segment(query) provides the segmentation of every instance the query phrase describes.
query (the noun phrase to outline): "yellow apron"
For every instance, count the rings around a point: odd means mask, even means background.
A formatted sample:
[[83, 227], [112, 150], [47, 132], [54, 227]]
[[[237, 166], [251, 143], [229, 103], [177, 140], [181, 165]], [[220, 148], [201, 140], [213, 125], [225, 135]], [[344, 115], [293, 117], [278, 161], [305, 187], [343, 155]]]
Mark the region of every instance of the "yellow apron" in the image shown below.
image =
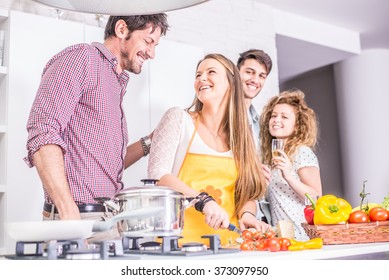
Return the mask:
[[[237, 226], [238, 220], [236, 216], [232, 217], [235, 208], [234, 197], [235, 184], [237, 177], [237, 169], [233, 158], [231, 157], [200, 154], [190, 153], [189, 151], [196, 133], [196, 128], [188, 146], [184, 160], [178, 175], [178, 178], [194, 189], [200, 192], [204, 191], [211, 195], [215, 200], [229, 215], [230, 222]], [[236, 244], [235, 240], [239, 235], [226, 229], [214, 230], [205, 223], [205, 216], [193, 207], [189, 207], [185, 212], [184, 221], [184, 226], [182, 234], [183, 238], [179, 240], [179, 243], [194, 242], [200, 242], [209, 245], [208, 240], [201, 238], [202, 235], [219, 234], [221, 241], [221, 245]]]

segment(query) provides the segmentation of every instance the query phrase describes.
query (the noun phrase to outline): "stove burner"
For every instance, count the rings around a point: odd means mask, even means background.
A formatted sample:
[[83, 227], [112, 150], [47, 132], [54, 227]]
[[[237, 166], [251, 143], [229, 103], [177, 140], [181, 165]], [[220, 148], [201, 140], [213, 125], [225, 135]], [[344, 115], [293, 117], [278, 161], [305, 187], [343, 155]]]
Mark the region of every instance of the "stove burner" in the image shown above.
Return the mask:
[[[208, 239], [210, 244], [209, 248], [204, 244], [196, 242], [191, 242], [183, 244], [180, 248], [178, 245], [178, 240], [183, 237], [179, 236], [163, 236], [157, 237], [162, 240], [162, 243], [152, 241], [139, 244], [139, 239], [142, 237], [124, 237], [123, 242], [124, 254], [149, 254], [156, 255], [179, 256], [193, 256], [202, 255], [219, 254], [226, 253], [239, 252], [239, 249], [227, 248], [220, 248], [220, 235], [205, 235], [201, 237], [207, 239]], [[148, 249], [150, 248], [154, 250]]]
[[[163, 242], [150, 241], [139, 244], [139, 240], [144, 237], [125, 237], [115, 240], [109, 240], [87, 244], [84, 240], [76, 240], [60, 241], [54, 240], [46, 242], [16, 242], [16, 253], [12, 255], [6, 255], [4, 258], [20, 260], [26, 259], [31, 260], [94, 260], [121, 259], [125, 260], [134, 259], [141, 259], [133, 254], [148, 254], [166, 256], [195, 256], [239, 252], [239, 249], [227, 248], [220, 247], [220, 239], [219, 235], [205, 235], [201, 237], [209, 240], [209, 248], [204, 244], [196, 242], [185, 243], [180, 247], [177, 242], [182, 236], [161, 236], [157, 237]], [[28, 251], [34, 251], [32, 254]]]
[[204, 244], [196, 242], [192, 242], [190, 243], [186, 243], [182, 245], [181, 250], [181, 251], [190, 252], [196, 252], [205, 251], [207, 250], [207, 246]]
[[161, 243], [159, 242], [151, 241], [149, 242], [145, 242], [141, 244], [139, 250], [144, 251], [160, 251], [161, 249]]
[[[124, 256], [124, 253], [122, 239], [110, 240], [89, 244], [85, 244], [85, 240], [80, 240], [58, 241], [54, 240], [46, 242], [17, 242], [15, 255], [10, 255], [4, 256], [8, 259], [28, 259], [32, 260], [36, 259], [49, 260], [65, 259], [72, 260], [91, 260], [102, 259], [104, 260], [113, 258], [134, 259], [139, 259], [139, 257], [132, 256]], [[35, 244], [35, 250], [32, 254], [27, 252], [27, 246], [31, 246]]]
[[65, 258], [68, 260], [97, 260], [101, 259], [101, 255], [100, 250], [92, 249], [74, 249], [76, 250], [71, 250], [66, 253]]

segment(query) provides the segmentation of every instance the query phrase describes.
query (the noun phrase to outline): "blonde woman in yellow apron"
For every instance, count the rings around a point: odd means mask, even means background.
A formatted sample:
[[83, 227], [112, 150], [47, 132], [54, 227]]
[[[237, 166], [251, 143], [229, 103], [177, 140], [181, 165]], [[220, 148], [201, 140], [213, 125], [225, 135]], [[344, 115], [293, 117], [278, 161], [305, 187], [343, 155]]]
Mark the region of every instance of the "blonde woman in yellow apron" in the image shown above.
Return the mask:
[[158, 185], [167, 186], [190, 197], [195, 197], [202, 193], [202, 199], [192, 208], [186, 210], [184, 221], [183, 239], [179, 242], [206, 242], [200, 236], [208, 234], [220, 234], [222, 246], [234, 241], [237, 235], [227, 230], [229, 223], [239, 225], [242, 230], [246, 228], [255, 228], [260, 231], [271, 227], [255, 218], [256, 208], [255, 201], [263, 196], [266, 184], [255, 147], [247, 117], [247, 113], [238, 70], [230, 60], [219, 54], [208, 54], [197, 66], [194, 87], [196, 94], [193, 104], [186, 110], [178, 108], [172, 108], [166, 112], [155, 130], [151, 147], [148, 172], [150, 178], [159, 179]]

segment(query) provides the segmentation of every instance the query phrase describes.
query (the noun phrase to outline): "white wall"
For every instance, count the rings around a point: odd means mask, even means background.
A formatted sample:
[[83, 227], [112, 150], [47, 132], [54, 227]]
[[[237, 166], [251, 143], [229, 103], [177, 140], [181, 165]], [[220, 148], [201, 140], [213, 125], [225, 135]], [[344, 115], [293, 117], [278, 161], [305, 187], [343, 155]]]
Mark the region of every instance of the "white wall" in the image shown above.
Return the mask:
[[389, 180], [388, 163], [389, 147], [388, 143], [389, 133], [389, 112], [388, 108], [389, 100], [388, 90], [389, 86], [388, 72], [389, 56], [389, 50], [381, 49], [364, 50], [360, 55], [337, 64], [334, 68], [338, 107], [341, 145], [343, 164], [345, 195], [355, 204], [361, 203], [358, 195], [362, 189], [363, 180], [367, 180], [367, 190], [370, 194], [368, 198], [370, 202], [382, 203], [384, 196], [389, 194]]
[[[41, 215], [42, 203], [42, 189], [35, 168], [31, 169], [22, 161], [26, 154], [26, 144], [27, 136], [26, 125], [31, 106], [37, 90], [44, 65], [53, 55], [67, 45], [83, 41], [83, 30], [79, 28], [80, 23], [72, 22], [65, 24], [54, 19], [41, 20], [36, 15], [16, 12], [10, 15], [10, 38], [8, 86], [8, 155], [7, 182], [8, 208], [11, 209], [8, 214], [10, 220], [19, 220], [35, 218]], [[48, 40], [41, 40], [39, 30], [45, 31], [48, 36]], [[28, 207], [29, 211], [20, 211], [17, 207]]]
[[[138, 75], [131, 74], [123, 106], [125, 109], [129, 131], [129, 143], [137, 141], [142, 137], [149, 134], [156, 127], [164, 113], [170, 108], [176, 106], [184, 108], [188, 107], [191, 103], [194, 97], [193, 83], [196, 64], [203, 57], [204, 53], [203, 49], [199, 47], [172, 41], [166, 38], [162, 38], [158, 47], [156, 58], [148, 62], [143, 66], [142, 73]], [[140, 180], [147, 178], [147, 171], [148, 157], [144, 157], [127, 169], [124, 174], [123, 181], [126, 187], [141, 185]], [[145, 79], [146, 75], [149, 79]]]
[[[168, 19], [171, 27], [167, 34], [166, 38], [170, 40], [198, 47], [204, 50], [205, 53], [216, 52], [220, 52], [236, 62], [239, 53], [251, 48], [257, 48], [262, 49], [268, 53], [272, 58], [274, 63], [273, 69], [260, 96], [252, 103], [260, 111], [267, 99], [279, 92], [278, 81], [277, 51], [276, 49], [274, 21], [273, 18], [273, 11], [270, 7], [256, 3], [254, 0], [212, 0], [196, 6], [179, 10], [168, 12]], [[28, 0], [2, 0], [0, 6], [35, 14], [51, 17], [55, 16], [54, 9]], [[73, 21], [78, 21], [83, 22], [89, 25], [97, 25], [96, 16], [91, 14], [78, 13], [66, 11], [62, 11], [61, 19]]]
[[273, 69], [266, 82], [265, 86], [260, 95], [252, 103], [260, 112], [269, 97], [279, 93], [278, 80], [277, 51], [276, 47], [273, 11], [270, 7], [259, 4], [251, 0], [212, 0], [200, 5], [185, 9], [174, 11], [169, 13], [169, 21], [171, 28], [167, 35], [169, 39], [203, 47], [206, 53], [219, 52], [236, 62], [240, 53], [250, 48], [255, 48], [262, 49], [270, 55], [273, 61]]

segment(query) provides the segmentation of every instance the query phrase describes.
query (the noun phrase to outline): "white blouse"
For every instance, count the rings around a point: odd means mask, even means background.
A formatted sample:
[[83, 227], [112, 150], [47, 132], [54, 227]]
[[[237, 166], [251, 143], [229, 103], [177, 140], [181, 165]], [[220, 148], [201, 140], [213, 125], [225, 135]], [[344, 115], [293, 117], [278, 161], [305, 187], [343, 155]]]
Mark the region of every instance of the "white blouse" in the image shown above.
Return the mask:
[[[173, 107], [166, 112], [159, 123], [154, 132], [150, 153], [148, 167], [148, 178], [154, 179], [158, 179], [167, 174], [172, 174], [177, 176], [183, 162], [191, 138], [195, 129], [195, 127], [191, 116], [188, 112], [181, 108]], [[231, 157], [232, 157], [232, 151], [222, 152], [218, 152], [208, 146], [196, 132], [191, 146], [189, 151], [193, 153]]]
[[[288, 220], [294, 222], [295, 233], [295, 237], [297, 240], [304, 241], [309, 239], [301, 225], [301, 223], [306, 222], [304, 215], [305, 202], [299, 197], [282, 176], [280, 169], [275, 169], [271, 171], [271, 178], [268, 190], [268, 198], [270, 205], [270, 207], [273, 226], [277, 225], [277, 222], [281, 220]], [[292, 163], [294, 172], [294, 176], [300, 180], [297, 171], [301, 168], [311, 166], [319, 168], [318, 160], [312, 149], [306, 146], [300, 146], [297, 150], [292, 160]]]

